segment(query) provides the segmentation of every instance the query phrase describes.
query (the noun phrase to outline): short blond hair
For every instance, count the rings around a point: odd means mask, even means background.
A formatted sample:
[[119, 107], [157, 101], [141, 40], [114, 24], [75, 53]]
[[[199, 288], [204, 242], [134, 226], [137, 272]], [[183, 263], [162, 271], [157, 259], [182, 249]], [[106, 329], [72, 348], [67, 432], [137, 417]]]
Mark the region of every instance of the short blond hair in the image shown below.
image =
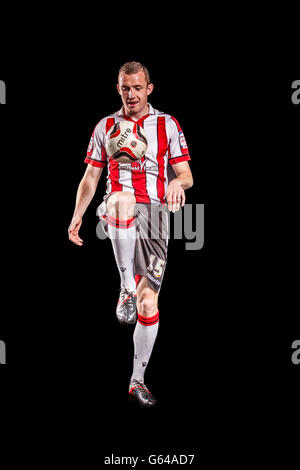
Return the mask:
[[141, 71], [145, 72], [144, 73], [147, 86], [150, 84], [150, 78], [148, 70], [144, 65], [138, 62], [134, 61], [131, 61], [126, 63], [120, 68], [118, 76], [118, 80], [119, 80], [120, 74], [123, 72], [128, 75], [135, 74]]

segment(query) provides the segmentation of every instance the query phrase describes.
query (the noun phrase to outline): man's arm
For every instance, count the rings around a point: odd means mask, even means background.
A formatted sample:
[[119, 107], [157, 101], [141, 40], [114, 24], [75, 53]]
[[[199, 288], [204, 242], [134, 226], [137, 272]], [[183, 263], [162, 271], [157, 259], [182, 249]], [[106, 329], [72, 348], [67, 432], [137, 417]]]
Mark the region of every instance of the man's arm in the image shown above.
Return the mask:
[[86, 169], [85, 173], [79, 185], [76, 198], [76, 203], [74, 212], [72, 220], [68, 230], [69, 236], [70, 241], [80, 246], [83, 244], [83, 240], [79, 236], [79, 230], [82, 224], [82, 218], [96, 191], [97, 186], [100, 178], [104, 168], [93, 167], [95, 166], [88, 165]]
[[168, 207], [170, 211], [175, 212], [179, 210], [180, 206], [184, 206], [186, 200], [185, 195], [185, 190], [191, 188], [193, 185], [193, 178], [188, 161], [184, 161], [173, 165], [172, 167], [175, 173], [176, 178], [172, 180], [168, 186], [167, 193], [167, 197]]

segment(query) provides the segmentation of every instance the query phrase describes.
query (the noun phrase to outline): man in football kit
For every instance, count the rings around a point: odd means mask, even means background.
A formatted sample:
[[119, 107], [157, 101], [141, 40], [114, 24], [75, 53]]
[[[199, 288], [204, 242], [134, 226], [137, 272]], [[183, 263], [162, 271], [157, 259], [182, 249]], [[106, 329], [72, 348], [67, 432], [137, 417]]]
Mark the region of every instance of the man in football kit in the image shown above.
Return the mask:
[[[121, 283], [120, 295], [116, 311], [119, 322], [123, 324], [136, 324], [133, 335], [134, 347], [133, 370], [129, 386], [129, 394], [140, 406], [155, 406], [156, 400], [144, 383], [144, 374], [151, 355], [158, 331], [159, 320], [158, 299], [167, 259], [167, 208], [174, 213], [185, 204], [185, 190], [192, 186], [193, 179], [189, 164], [190, 157], [185, 139], [179, 124], [173, 117], [154, 109], [148, 101], [148, 96], [152, 93], [154, 85], [150, 83], [149, 73], [145, 66], [137, 62], [127, 62], [119, 71], [117, 90], [121, 97], [123, 105], [120, 111], [104, 118], [97, 124], [91, 138], [85, 161], [87, 167], [78, 189], [74, 214], [68, 230], [70, 240], [81, 247], [84, 243], [79, 234], [83, 216], [94, 195], [104, 167], [108, 167], [106, 195], [99, 211], [100, 220], [111, 241], [120, 275]], [[128, 164], [122, 164], [108, 157], [105, 148], [106, 135], [113, 126], [123, 120], [133, 121], [142, 127], [147, 137], [148, 145], [146, 153], [140, 161]], [[154, 229], [156, 236], [151, 236]], [[148, 237], [150, 227], [151, 233]]]

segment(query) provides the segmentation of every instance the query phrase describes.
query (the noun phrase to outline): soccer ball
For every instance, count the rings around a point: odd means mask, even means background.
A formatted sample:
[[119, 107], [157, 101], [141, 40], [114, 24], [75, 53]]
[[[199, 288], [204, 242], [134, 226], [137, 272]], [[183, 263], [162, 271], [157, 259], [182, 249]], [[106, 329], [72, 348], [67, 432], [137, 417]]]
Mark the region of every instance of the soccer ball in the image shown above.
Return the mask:
[[147, 149], [148, 143], [144, 130], [137, 123], [130, 121], [124, 120], [115, 124], [109, 131], [106, 136], [106, 141], [105, 148], [108, 156], [120, 163], [131, 163], [140, 160], [144, 155]]

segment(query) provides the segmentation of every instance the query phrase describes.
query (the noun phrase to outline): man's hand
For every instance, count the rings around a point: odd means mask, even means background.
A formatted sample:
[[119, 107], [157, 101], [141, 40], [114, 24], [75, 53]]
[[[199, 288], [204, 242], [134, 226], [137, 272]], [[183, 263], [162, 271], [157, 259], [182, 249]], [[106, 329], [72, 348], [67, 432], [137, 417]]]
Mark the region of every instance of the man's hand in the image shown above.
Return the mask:
[[81, 246], [83, 245], [83, 241], [79, 236], [79, 230], [82, 224], [82, 218], [78, 216], [74, 216], [68, 229], [69, 239], [71, 241], [76, 244], [76, 245]]
[[180, 206], [183, 207], [185, 203], [186, 199], [185, 196], [185, 192], [179, 180], [174, 179], [170, 183], [168, 187], [166, 197], [167, 197], [168, 207], [169, 210], [174, 213], [179, 210]]
[[79, 237], [78, 233], [80, 228], [82, 224], [82, 218], [95, 193], [99, 179], [100, 179], [103, 169], [102, 167], [100, 168], [89, 165], [88, 164], [85, 173], [79, 185], [76, 198], [76, 204], [73, 217], [70, 225], [68, 229], [69, 240], [77, 245], [82, 246], [84, 241]]

